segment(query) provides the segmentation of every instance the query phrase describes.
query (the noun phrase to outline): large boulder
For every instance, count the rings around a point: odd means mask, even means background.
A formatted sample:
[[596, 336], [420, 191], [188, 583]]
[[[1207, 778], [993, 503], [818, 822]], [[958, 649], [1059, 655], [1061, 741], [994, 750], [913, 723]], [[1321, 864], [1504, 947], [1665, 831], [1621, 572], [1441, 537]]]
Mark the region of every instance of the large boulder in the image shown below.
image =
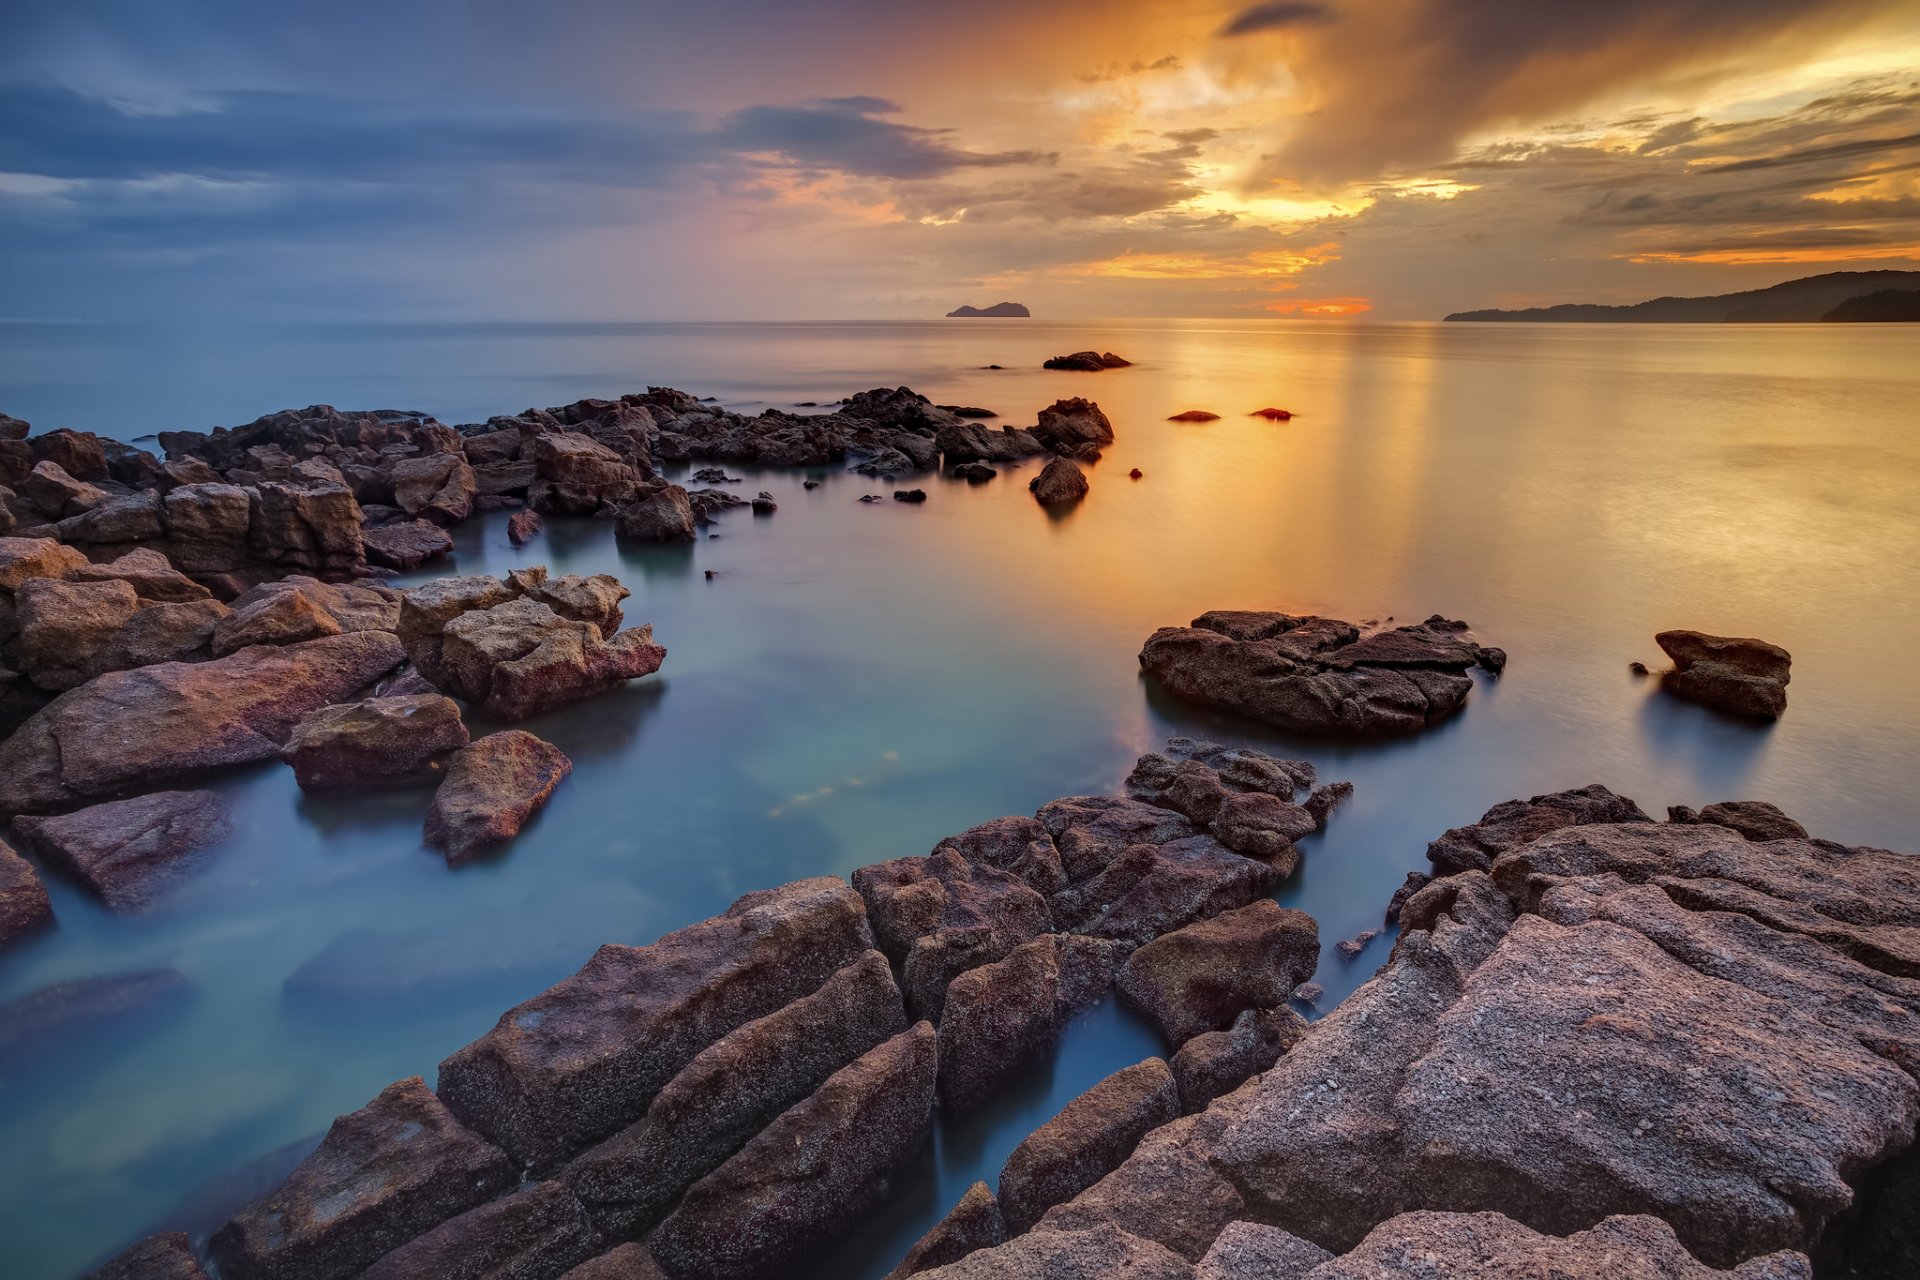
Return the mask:
[[1791, 663], [1790, 654], [1783, 648], [1758, 639], [1713, 636], [1687, 629], [1657, 633], [1655, 640], [1675, 664], [1663, 677], [1663, 686], [1674, 695], [1703, 704], [1735, 716], [1776, 721], [1785, 710]]
[[38, 687], [56, 692], [72, 689], [101, 674], [167, 662], [203, 661], [212, 655], [212, 639], [228, 615], [228, 609], [211, 598], [163, 604], [139, 598], [132, 582], [117, 578], [77, 578], [73, 580], [35, 579], [24, 584], [15, 599], [19, 634], [18, 655], [25, 672]]
[[468, 745], [469, 735], [455, 702], [438, 694], [382, 697], [320, 708], [304, 717], [294, 729], [283, 751], [301, 789], [308, 792], [351, 791], [399, 785], [444, 772], [448, 756]]
[[1466, 671], [1477, 665], [1494, 672], [1504, 667], [1505, 653], [1473, 643], [1463, 624], [1436, 617], [1418, 625], [1362, 636], [1354, 625], [1329, 619], [1287, 615], [1226, 612], [1202, 615], [1187, 627], [1163, 628], [1150, 637], [1140, 654], [1140, 665], [1174, 695], [1291, 731], [1346, 737], [1376, 737], [1417, 732], [1460, 709], [1473, 685]]
[[1043, 363], [1043, 368], [1057, 370], [1095, 372], [1130, 366], [1132, 362], [1109, 352], [1104, 353], [1088, 350], [1048, 358]]
[[829, 1078], [811, 1097], [787, 1111], [712, 1174], [693, 1185], [679, 1205], [648, 1238], [649, 1251], [677, 1280], [742, 1280], [781, 1273], [856, 1222], [886, 1194], [892, 1172], [920, 1149], [930, 1131], [935, 1091], [936, 1043], [933, 1026], [923, 1021], [873, 1049]]
[[951, 851], [971, 862], [1017, 875], [1042, 896], [1050, 896], [1064, 887], [1066, 881], [1060, 854], [1046, 828], [1035, 818], [1011, 816], [992, 820], [943, 839], [933, 851], [935, 856]]
[[9, 1078], [48, 1063], [59, 1064], [62, 1052], [111, 1030], [114, 1043], [125, 1045], [136, 1030], [148, 1029], [178, 1014], [191, 1002], [196, 990], [182, 974], [171, 968], [120, 972], [62, 981], [0, 1004], [0, 1077]]
[[617, 529], [620, 536], [642, 542], [677, 542], [692, 541], [696, 535], [694, 514], [687, 491], [679, 485], [669, 485], [622, 509], [618, 518]]
[[957, 1261], [978, 1250], [992, 1248], [1008, 1241], [1008, 1231], [997, 1200], [985, 1181], [975, 1181], [949, 1213], [923, 1236], [888, 1275], [885, 1280], [902, 1280]]
[[1076, 884], [1096, 876], [1127, 850], [1140, 844], [1159, 845], [1196, 836], [1195, 827], [1182, 815], [1142, 801], [1110, 796], [1075, 796], [1052, 801], [1037, 812], [1036, 819], [1054, 840], [1068, 882]]
[[36, 463], [57, 465], [76, 478], [85, 481], [101, 481], [109, 478], [109, 470], [101, 439], [94, 434], [61, 428], [28, 437], [28, 443]]
[[365, 631], [394, 632], [400, 617], [400, 593], [382, 586], [328, 584], [304, 575], [293, 575], [249, 589], [231, 602], [231, 614], [223, 618], [213, 637], [214, 656], [225, 656], [254, 644], [285, 645], [326, 636]]
[[366, 1107], [336, 1119], [318, 1148], [300, 1163], [281, 1186], [242, 1211], [213, 1234], [208, 1249], [224, 1280], [340, 1280], [358, 1274], [392, 1250], [497, 1195], [515, 1182], [516, 1172], [505, 1154], [464, 1128], [416, 1076], [391, 1085]]
[[[1011, 427], [994, 430], [976, 422], [957, 422], [937, 429], [934, 441], [949, 467], [965, 464], [1016, 461], [1048, 452], [1048, 448], [1030, 431]], [[991, 478], [991, 471], [980, 478]]]
[[1052, 902], [1057, 926], [1136, 947], [1192, 923], [1267, 897], [1295, 867], [1291, 860], [1274, 865], [1234, 853], [1210, 836], [1193, 836], [1156, 845], [1141, 843], [1124, 849], [1097, 874], [1062, 891]]
[[1080, 397], [1058, 400], [1039, 412], [1037, 424], [1033, 429], [1033, 435], [1049, 448], [1064, 455], [1077, 453], [1084, 447], [1098, 448], [1113, 443], [1115, 437], [1110, 421], [1096, 403]]
[[1653, 821], [1632, 799], [1618, 795], [1598, 783], [1583, 788], [1535, 796], [1527, 800], [1510, 800], [1493, 806], [1474, 824], [1449, 830], [1428, 844], [1427, 856], [1440, 876], [1470, 870], [1487, 870], [1497, 856], [1553, 831], [1572, 826]]
[[828, 978], [818, 990], [726, 1034], [696, 1056], [656, 1096], [641, 1120], [578, 1157], [563, 1173], [604, 1233], [615, 1238], [638, 1237], [658, 1222], [687, 1188], [714, 1170], [788, 1108], [805, 1100], [837, 1071], [907, 1028], [900, 995], [884, 955], [872, 951]]
[[262, 482], [252, 490], [246, 547], [254, 559], [265, 564], [331, 581], [348, 580], [365, 575], [366, 563], [362, 539], [363, 515], [352, 491], [341, 484], [308, 481], [296, 483]]
[[1043, 506], [1057, 506], [1077, 501], [1085, 496], [1090, 488], [1085, 475], [1076, 464], [1065, 458], [1055, 458], [1029, 483], [1030, 490]]
[[434, 453], [418, 457], [401, 459], [393, 465], [392, 476], [396, 505], [409, 516], [419, 516], [438, 524], [455, 524], [471, 515], [476, 489], [475, 474], [461, 453]]
[[175, 569], [164, 554], [152, 548], [137, 548], [103, 564], [87, 564], [64, 575], [72, 582], [119, 580], [129, 583], [142, 601], [154, 603], [195, 603], [211, 599], [210, 592], [202, 585]]
[[[1541, 1234], [1498, 1213], [1410, 1212], [1379, 1225], [1350, 1253], [1321, 1263], [1303, 1274], [1313, 1280], [1397, 1280], [1416, 1275], [1497, 1277], [1501, 1280], [1550, 1280], [1586, 1276], [1634, 1280], [1813, 1280], [1814, 1270], [1805, 1255], [1785, 1251], [1745, 1260], [1728, 1271], [1705, 1265], [1689, 1253], [1666, 1222], [1647, 1215], [1609, 1216], [1590, 1228], [1561, 1237]], [[1309, 1257], [1296, 1247], [1287, 1256]]]
[[50, 538], [0, 537], [0, 592], [16, 593], [26, 581], [39, 578], [63, 579], [88, 566], [90, 562], [82, 552]]
[[[444, 765], [444, 779], [437, 788], [423, 829], [426, 844], [444, 851], [449, 866], [459, 866], [512, 839], [547, 802], [556, 786], [571, 774], [572, 762], [556, 747], [525, 731], [513, 730], [490, 734], [455, 751]], [[444, 740], [451, 740], [453, 730], [446, 728]]]
[[469, 611], [486, 609], [519, 597], [520, 591], [490, 574], [436, 579], [402, 595], [395, 628], [412, 664], [430, 681], [438, 685], [446, 679], [442, 658], [445, 626]]
[[584, 434], [553, 432], [539, 435], [533, 442], [532, 454], [536, 477], [529, 490], [535, 508], [551, 514], [589, 515], [630, 502], [641, 482], [641, 474], [615, 451]]
[[1245, 1009], [1226, 1030], [1200, 1032], [1185, 1042], [1173, 1056], [1170, 1064], [1179, 1090], [1183, 1112], [1198, 1113], [1217, 1098], [1232, 1092], [1252, 1077], [1265, 1071], [1307, 1034], [1310, 1025], [1290, 1008]]
[[873, 947], [861, 899], [844, 882], [822, 877], [747, 895], [722, 915], [687, 927], [645, 947], [604, 945], [578, 973], [504, 1014], [493, 1030], [441, 1063], [438, 1092], [457, 1115], [504, 1146], [523, 1164], [547, 1166], [641, 1118], [657, 1092], [700, 1052], [733, 1029], [800, 998]]
[[1227, 1225], [1195, 1268], [1195, 1280], [1257, 1280], [1264, 1277], [1302, 1278], [1312, 1274], [1315, 1267], [1333, 1258], [1328, 1251], [1279, 1229], [1244, 1221], [1237, 1221]]
[[1009, 1230], [1016, 1235], [1032, 1227], [1047, 1210], [1078, 1195], [1120, 1165], [1148, 1132], [1175, 1119], [1181, 1110], [1173, 1077], [1165, 1061], [1154, 1057], [1107, 1077], [1068, 1104], [1061, 1112], [1022, 1141], [1009, 1156], [1000, 1173], [998, 1199]]
[[391, 1252], [359, 1274], [362, 1280], [425, 1280], [429, 1277], [466, 1280], [520, 1280], [527, 1277], [552, 1277], [591, 1256], [600, 1243], [582, 1206], [563, 1183], [550, 1181], [530, 1183], [511, 1194], [453, 1217]]
[[1052, 1047], [1072, 1015], [1102, 1000], [1111, 988], [1118, 946], [1098, 939], [1066, 935], [1047, 935], [1023, 944], [1002, 960], [962, 973], [949, 987], [939, 1031], [941, 1101], [947, 1107], [966, 1108], [986, 1101], [1002, 1079]]
[[583, 575], [571, 574], [551, 579], [544, 566], [511, 571], [507, 577], [510, 587], [525, 597], [546, 605], [564, 619], [592, 623], [604, 638], [611, 639], [618, 633], [624, 619], [621, 602], [630, 597], [631, 591], [610, 574]]
[[1318, 927], [1312, 917], [1265, 899], [1186, 926], [1145, 944], [1129, 956], [1116, 978], [1121, 995], [1159, 1027], [1169, 1044], [1177, 1047], [1202, 1032], [1225, 1030], [1245, 1011], [1283, 1007], [1295, 988], [1311, 978], [1319, 959]]
[[52, 923], [53, 919], [49, 896], [35, 869], [4, 842], [0, 840], [0, 949]]
[[424, 519], [415, 519], [367, 529], [362, 534], [366, 555], [371, 563], [401, 572], [411, 572], [429, 562], [452, 554], [455, 543], [445, 529]]
[[48, 521], [60, 521], [80, 515], [107, 502], [110, 495], [98, 486], [76, 479], [54, 461], [41, 461], [14, 487], [19, 496]]
[[0, 746], [0, 812], [34, 813], [73, 807], [88, 799], [276, 757], [298, 721], [315, 708], [354, 697], [400, 663], [404, 655], [397, 638], [387, 633], [365, 631], [278, 648], [256, 647], [206, 663], [168, 663], [104, 675], [53, 700]]
[[205, 791], [168, 791], [96, 805], [58, 816], [21, 816], [12, 826], [19, 839], [53, 867], [83, 884], [116, 911], [134, 911], [146, 907], [189, 863], [193, 854], [231, 838], [232, 826], [228, 804], [219, 794]]
[[618, 1246], [565, 1272], [560, 1280], [670, 1280], [654, 1261], [650, 1253], [639, 1243], [627, 1243]]
[[472, 704], [491, 720], [517, 721], [587, 697], [609, 692], [634, 679], [657, 671], [667, 651], [653, 642], [651, 626], [632, 628], [607, 639], [596, 624], [564, 618], [546, 603], [524, 596], [486, 609], [467, 612], [447, 623], [439, 639], [439, 684], [444, 690]]

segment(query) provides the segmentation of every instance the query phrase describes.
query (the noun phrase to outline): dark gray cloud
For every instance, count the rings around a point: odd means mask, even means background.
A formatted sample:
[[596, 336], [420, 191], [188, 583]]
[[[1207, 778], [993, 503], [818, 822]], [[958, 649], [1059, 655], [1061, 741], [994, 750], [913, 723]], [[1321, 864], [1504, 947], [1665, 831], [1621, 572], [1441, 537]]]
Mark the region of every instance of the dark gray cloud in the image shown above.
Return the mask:
[[908, 126], [880, 117], [900, 110], [893, 103], [867, 98], [821, 100], [798, 107], [753, 106], [728, 114], [708, 137], [723, 151], [748, 154], [774, 153], [794, 166], [836, 171], [866, 177], [917, 179], [940, 177], [960, 169], [1048, 163], [1054, 156], [1035, 150], [986, 153], [970, 151], [954, 145], [951, 130]]
[[1229, 37], [1325, 25], [1337, 21], [1340, 15], [1328, 5], [1302, 0], [1281, 0], [1281, 2], [1260, 4], [1244, 10], [1222, 26], [1219, 35]]

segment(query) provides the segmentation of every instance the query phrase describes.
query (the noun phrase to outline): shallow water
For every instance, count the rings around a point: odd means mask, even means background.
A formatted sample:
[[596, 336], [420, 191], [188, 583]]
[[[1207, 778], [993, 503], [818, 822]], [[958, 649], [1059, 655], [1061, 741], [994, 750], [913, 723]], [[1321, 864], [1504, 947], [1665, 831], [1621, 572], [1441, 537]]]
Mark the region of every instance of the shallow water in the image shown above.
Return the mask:
[[[574, 757], [575, 776], [504, 856], [452, 872], [419, 845], [422, 791], [314, 803], [275, 765], [227, 777], [238, 833], [150, 916], [117, 918], [55, 882], [56, 931], [0, 958], [0, 1001], [66, 978], [170, 964], [198, 988], [185, 1012], [65, 1048], [0, 1081], [0, 1233], [9, 1277], [63, 1276], [176, 1212], [202, 1182], [315, 1133], [398, 1076], [423, 1072], [608, 941], [645, 942], [776, 882], [929, 850], [944, 834], [1066, 794], [1115, 789], [1135, 755], [1178, 731], [1305, 757], [1358, 791], [1277, 898], [1319, 918], [1328, 1006], [1385, 959], [1389, 935], [1350, 965], [1331, 944], [1370, 926], [1431, 837], [1506, 798], [1601, 781], [1648, 807], [1771, 798], [1819, 834], [1854, 843], [1920, 848], [1920, 680], [1913, 663], [1920, 597], [1920, 331], [1890, 327], [1389, 326], [1211, 322], [1082, 325], [960, 321], [914, 325], [361, 327], [216, 334], [0, 324], [0, 410], [130, 438], [313, 402], [426, 409], [449, 423], [664, 382], [750, 410], [905, 382], [945, 403], [986, 404], [1017, 424], [1060, 395], [1097, 398], [1119, 433], [1078, 509], [1051, 517], [1024, 492], [1031, 465], [976, 488], [928, 475], [924, 507], [854, 501], [894, 486], [842, 474], [808, 494], [798, 472], [732, 471], [780, 500], [773, 518], [731, 513], [692, 549], [622, 549], [606, 523], [560, 522], [529, 548], [512, 549], [499, 519], [459, 530], [458, 573], [531, 565], [619, 575], [670, 654], [659, 677], [528, 725]], [[1447, 725], [1413, 740], [1355, 747], [1291, 739], [1166, 701], [1141, 682], [1134, 656], [1150, 630], [1216, 607], [1276, 608], [1357, 618], [1461, 616], [1512, 659]], [[926, 1160], [821, 1274], [875, 1277], [1032, 1128], [1103, 1075], [1161, 1050], [1152, 1031], [1111, 1003], [1076, 1022], [1059, 1052], [986, 1113], [943, 1125]], [[1790, 710], [1777, 727], [1753, 728], [1665, 698], [1626, 664], [1660, 659], [1651, 634], [1673, 625], [1766, 637], [1795, 654]], [[1137, 367], [1098, 375], [1041, 372], [1041, 357], [1089, 346], [1120, 351]], [[303, 981], [321, 967], [359, 995], [327, 1001]], [[1300, 414], [1279, 426], [1243, 414], [1272, 403]], [[1189, 407], [1225, 415], [1209, 425], [1164, 422]]]

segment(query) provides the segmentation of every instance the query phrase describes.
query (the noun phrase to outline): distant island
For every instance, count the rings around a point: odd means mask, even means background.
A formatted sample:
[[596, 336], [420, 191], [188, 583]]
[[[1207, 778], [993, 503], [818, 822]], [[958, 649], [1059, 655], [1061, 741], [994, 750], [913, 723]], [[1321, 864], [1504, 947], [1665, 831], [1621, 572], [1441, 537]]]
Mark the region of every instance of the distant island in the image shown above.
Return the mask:
[[1663, 297], [1627, 306], [1581, 303], [1515, 310], [1488, 309], [1450, 313], [1446, 321], [1695, 323], [1765, 323], [1920, 319], [1920, 271], [1881, 270], [1862, 272], [1835, 272], [1788, 281], [1768, 288], [1699, 298]]
[[949, 318], [1031, 318], [1031, 313], [1024, 304], [1013, 302], [1001, 302], [983, 309], [964, 305], [946, 314]]

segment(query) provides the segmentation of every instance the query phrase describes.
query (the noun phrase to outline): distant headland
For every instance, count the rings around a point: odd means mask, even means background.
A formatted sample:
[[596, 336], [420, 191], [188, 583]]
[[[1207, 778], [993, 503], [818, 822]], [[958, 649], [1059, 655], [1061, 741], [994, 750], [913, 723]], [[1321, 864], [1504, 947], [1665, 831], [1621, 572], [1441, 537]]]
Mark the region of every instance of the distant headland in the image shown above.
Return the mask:
[[946, 314], [949, 318], [1031, 318], [1031, 313], [1026, 305], [1014, 302], [1001, 302], [982, 309], [964, 305]]
[[[1697, 298], [1664, 297], [1629, 305], [1575, 303], [1517, 310], [1487, 309], [1452, 313], [1444, 318], [1450, 321], [1700, 323], [1793, 322], [1920, 319], [1920, 297], [1899, 297], [1920, 290], [1920, 271], [1881, 270], [1861, 272], [1835, 272], [1793, 280], [1763, 289]], [[1855, 301], [1869, 295], [1877, 295], [1873, 306]]]

